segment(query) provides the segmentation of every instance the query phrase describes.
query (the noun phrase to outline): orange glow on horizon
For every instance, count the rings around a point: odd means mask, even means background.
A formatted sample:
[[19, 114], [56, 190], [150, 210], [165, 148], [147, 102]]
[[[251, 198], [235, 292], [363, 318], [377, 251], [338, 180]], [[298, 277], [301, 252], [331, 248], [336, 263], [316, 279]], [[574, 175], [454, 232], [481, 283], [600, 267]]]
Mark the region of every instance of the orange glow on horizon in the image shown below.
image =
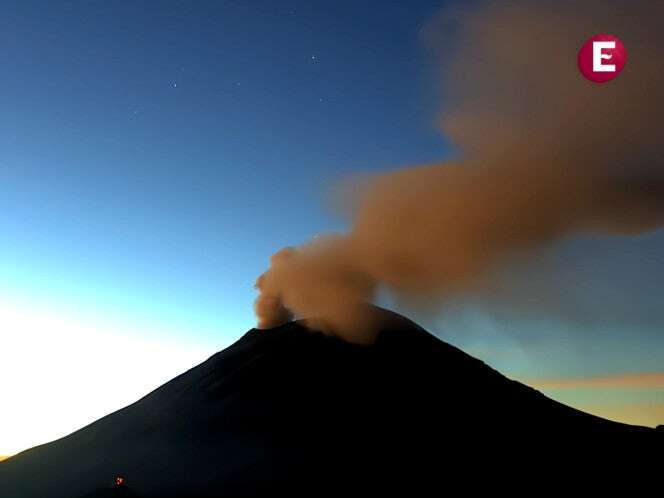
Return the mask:
[[634, 425], [639, 425], [649, 427], [655, 427], [664, 423], [664, 403], [640, 403], [638, 404], [628, 404], [612, 407], [605, 406], [583, 405], [579, 406], [578, 408], [589, 413], [611, 420]]
[[[642, 372], [586, 377], [532, 378], [517, 378], [517, 380], [533, 387], [543, 392], [548, 396], [565, 404], [581, 410], [607, 419], [629, 424], [654, 427], [658, 425], [664, 424], [664, 404], [661, 400], [661, 394], [664, 389], [664, 372]], [[638, 393], [639, 390], [657, 399], [636, 401], [628, 392]]]
[[560, 389], [578, 389], [597, 388], [620, 389], [664, 389], [664, 372], [644, 372], [640, 373], [621, 374], [590, 377], [552, 378], [543, 378], [521, 379], [521, 381], [536, 388], [541, 389], [555, 390]]

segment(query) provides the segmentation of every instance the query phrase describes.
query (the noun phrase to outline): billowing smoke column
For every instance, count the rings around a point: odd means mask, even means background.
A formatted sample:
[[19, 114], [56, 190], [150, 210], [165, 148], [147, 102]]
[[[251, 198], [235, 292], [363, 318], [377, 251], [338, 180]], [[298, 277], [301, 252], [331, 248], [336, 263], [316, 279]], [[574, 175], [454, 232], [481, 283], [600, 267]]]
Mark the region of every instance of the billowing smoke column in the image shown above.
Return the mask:
[[[371, 341], [370, 335], [357, 335], [357, 331], [371, 331], [366, 305], [380, 286], [411, 300], [438, 301], [456, 293], [486, 290], [493, 271], [510, 261], [536, 252], [563, 238], [590, 232], [632, 234], [657, 229], [664, 223], [664, 46], [664, 2], [567, 2], [559, 0], [551, 3], [495, 2], [471, 11], [442, 12], [423, 32], [425, 40], [440, 54], [443, 106], [442, 129], [459, 149], [459, 161], [406, 168], [365, 179], [346, 202], [354, 207], [350, 233], [318, 238], [300, 247], [283, 249], [273, 256], [270, 269], [256, 282], [260, 293], [255, 305], [260, 327], [273, 327], [295, 317], [318, 317], [313, 326], [357, 342]], [[622, 40], [630, 54], [624, 71], [612, 82], [597, 85], [584, 79], [576, 68], [576, 53], [586, 39], [599, 32], [613, 33]]]

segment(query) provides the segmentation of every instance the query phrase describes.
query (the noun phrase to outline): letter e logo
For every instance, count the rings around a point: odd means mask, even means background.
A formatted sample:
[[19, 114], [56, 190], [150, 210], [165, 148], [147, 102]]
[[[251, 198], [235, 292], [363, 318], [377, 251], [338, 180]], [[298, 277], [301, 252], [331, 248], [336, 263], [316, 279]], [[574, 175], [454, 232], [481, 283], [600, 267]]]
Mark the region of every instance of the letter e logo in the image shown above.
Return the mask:
[[623, 69], [626, 62], [627, 53], [623, 44], [617, 37], [607, 34], [599, 34], [592, 37], [585, 42], [579, 51], [577, 59], [579, 70], [586, 79], [595, 83], [605, 83], [617, 77]]

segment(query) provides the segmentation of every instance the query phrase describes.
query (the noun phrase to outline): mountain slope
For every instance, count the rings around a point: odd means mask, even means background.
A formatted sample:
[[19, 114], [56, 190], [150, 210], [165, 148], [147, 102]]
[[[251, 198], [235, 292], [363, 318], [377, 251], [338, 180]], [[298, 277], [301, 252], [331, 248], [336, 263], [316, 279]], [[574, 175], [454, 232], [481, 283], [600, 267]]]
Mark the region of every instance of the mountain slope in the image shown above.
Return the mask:
[[117, 475], [125, 477], [132, 496], [180, 498], [275, 495], [337, 495], [364, 489], [376, 493], [404, 487], [412, 494], [444, 482], [464, 481], [480, 474], [485, 479], [516, 471], [536, 474], [553, 465], [558, 472], [590, 476], [615, 468], [645, 470], [652, 450], [663, 448], [661, 431], [611, 422], [562, 405], [517, 382], [508, 379], [479, 361], [434, 337], [409, 320], [384, 311], [383, 331], [373, 347], [358, 346], [308, 331], [301, 321], [266, 331], [250, 330], [236, 343], [134, 403], [60, 440], [28, 450], [0, 464], [0, 489], [3, 497], [29, 498], [117, 496], [106, 489]]

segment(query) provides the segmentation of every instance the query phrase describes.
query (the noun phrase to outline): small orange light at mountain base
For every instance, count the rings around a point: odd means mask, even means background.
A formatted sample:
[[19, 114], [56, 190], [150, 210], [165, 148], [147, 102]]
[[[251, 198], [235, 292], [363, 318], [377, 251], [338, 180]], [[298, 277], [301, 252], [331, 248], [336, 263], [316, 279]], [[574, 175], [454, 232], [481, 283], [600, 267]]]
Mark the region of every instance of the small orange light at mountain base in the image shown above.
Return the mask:
[[117, 476], [115, 479], [115, 485], [117, 486], [121, 486], [123, 485], [125, 480], [124, 477], [120, 476]]

